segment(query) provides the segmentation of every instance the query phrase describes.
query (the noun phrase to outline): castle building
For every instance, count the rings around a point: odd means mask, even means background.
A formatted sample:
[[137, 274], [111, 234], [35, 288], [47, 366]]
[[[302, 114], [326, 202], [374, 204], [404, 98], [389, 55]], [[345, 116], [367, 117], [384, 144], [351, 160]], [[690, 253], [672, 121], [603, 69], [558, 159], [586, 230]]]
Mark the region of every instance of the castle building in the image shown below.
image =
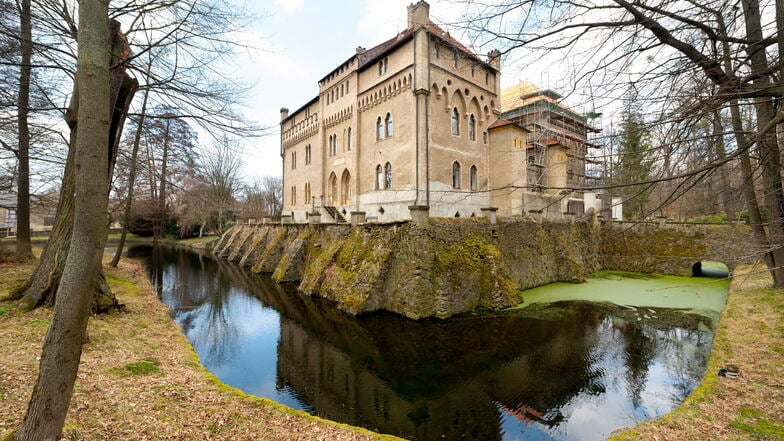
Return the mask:
[[[321, 222], [343, 222], [351, 212], [363, 212], [368, 221], [382, 222], [409, 219], [411, 206], [428, 207], [430, 216], [461, 217], [480, 216], [482, 208], [497, 207], [499, 215], [524, 215], [531, 211], [546, 212], [552, 218], [567, 210], [570, 198], [577, 202], [576, 193], [565, 191], [575, 174], [585, 174], [577, 157], [585, 158], [584, 149], [568, 143], [569, 137], [559, 137], [522, 117], [526, 113], [502, 103], [500, 89], [500, 52], [493, 50], [483, 60], [429, 20], [429, 6], [424, 0], [408, 6], [408, 27], [393, 38], [367, 50], [363, 47], [319, 81], [319, 94], [297, 110], [281, 109], [281, 154], [283, 158], [283, 213], [295, 222], [306, 222], [311, 215], [321, 216]], [[532, 168], [528, 158], [537, 148], [543, 169]], [[539, 100], [528, 97], [523, 100], [526, 105]], [[586, 131], [575, 125], [576, 132]]]

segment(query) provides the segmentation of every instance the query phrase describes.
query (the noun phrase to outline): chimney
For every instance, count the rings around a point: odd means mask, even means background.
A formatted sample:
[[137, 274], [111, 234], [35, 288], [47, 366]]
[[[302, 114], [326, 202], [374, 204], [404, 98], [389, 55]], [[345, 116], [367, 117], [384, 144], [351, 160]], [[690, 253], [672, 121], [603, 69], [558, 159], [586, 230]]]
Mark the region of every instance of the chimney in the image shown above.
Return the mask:
[[425, 26], [429, 24], [429, 4], [423, 0], [421, 0], [415, 4], [410, 4], [408, 7], [408, 29], [416, 29], [422, 26]]
[[280, 109], [281, 121], [281, 122], [288, 118], [289, 114], [289, 109], [284, 107]]
[[488, 59], [488, 63], [494, 67], [499, 71], [500, 71], [501, 65], [501, 54], [499, 50], [495, 49], [492, 49], [487, 55]]
[[360, 46], [359, 45], [356, 49], [356, 54], [359, 55], [360, 55], [366, 52], [366, 49], [364, 47]]

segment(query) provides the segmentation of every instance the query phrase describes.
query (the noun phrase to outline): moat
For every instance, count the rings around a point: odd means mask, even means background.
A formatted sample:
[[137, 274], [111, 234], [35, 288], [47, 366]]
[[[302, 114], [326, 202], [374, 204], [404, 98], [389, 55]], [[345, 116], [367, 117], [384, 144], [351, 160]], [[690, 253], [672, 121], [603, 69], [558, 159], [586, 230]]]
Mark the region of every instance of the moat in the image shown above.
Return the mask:
[[[705, 308], [678, 301], [678, 308], [618, 306], [602, 302], [573, 301], [541, 302], [519, 309], [440, 320], [414, 321], [384, 312], [352, 317], [325, 300], [299, 295], [295, 290], [205, 254], [178, 249], [143, 246], [130, 249], [129, 256], [142, 259], [158, 293], [197, 352], [202, 364], [222, 381], [249, 394], [264, 397], [325, 418], [417, 440], [469, 439], [474, 440], [604, 440], [614, 430], [665, 414], [680, 403], [702, 378], [711, 346], [713, 326], [727, 289], [727, 283], [685, 278], [654, 279], [646, 289], [645, 279], [624, 279], [614, 275], [599, 281], [597, 290], [618, 289], [628, 283], [631, 297], [664, 296], [681, 299], [688, 294]], [[543, 293], [532, 297], [560, 299], [558, 295]]]

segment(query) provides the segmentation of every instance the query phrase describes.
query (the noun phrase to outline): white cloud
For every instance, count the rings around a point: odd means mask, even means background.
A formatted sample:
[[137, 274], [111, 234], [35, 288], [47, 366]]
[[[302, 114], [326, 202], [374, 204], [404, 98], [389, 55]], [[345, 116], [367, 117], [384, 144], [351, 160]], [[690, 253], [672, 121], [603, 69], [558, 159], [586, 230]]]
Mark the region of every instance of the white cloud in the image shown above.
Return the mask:
[[295, 13], [301, 11], [304, 7], [304, 0], [275, 0], [275, 7], [280, 10], [286, 13], [290, 14]]
[[367, 36], [374, 42], [380, 42], [393, 37], [398, 32], [404, 30], [407, 25], [407, 5], [411, 3], [411, 0], [368, 0], [364, 5], [357, 28], [358, 32], [362, 35]]

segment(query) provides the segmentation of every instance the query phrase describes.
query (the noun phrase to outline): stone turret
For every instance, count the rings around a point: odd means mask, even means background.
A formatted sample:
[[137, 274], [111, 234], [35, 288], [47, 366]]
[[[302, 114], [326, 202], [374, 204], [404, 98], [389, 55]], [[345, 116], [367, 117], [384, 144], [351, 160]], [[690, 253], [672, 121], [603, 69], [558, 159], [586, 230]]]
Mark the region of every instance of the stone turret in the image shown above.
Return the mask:
[[284, 107], [280, 109], [281, 121], [281, 122], [288, 118], [289, 114], [289, 109]]
[[501, 65], [501, 52], [496, 49], [492, 49], [487, 55], [488, 59], [488, 63], [494, 67], [499, 71], [500, 71]]
[[429, 22], [429, 11], [430, 5], [423, 0], [413, 4], [408, 5], [408, 29], [415, 29], [421, 26], [426, 26]]

